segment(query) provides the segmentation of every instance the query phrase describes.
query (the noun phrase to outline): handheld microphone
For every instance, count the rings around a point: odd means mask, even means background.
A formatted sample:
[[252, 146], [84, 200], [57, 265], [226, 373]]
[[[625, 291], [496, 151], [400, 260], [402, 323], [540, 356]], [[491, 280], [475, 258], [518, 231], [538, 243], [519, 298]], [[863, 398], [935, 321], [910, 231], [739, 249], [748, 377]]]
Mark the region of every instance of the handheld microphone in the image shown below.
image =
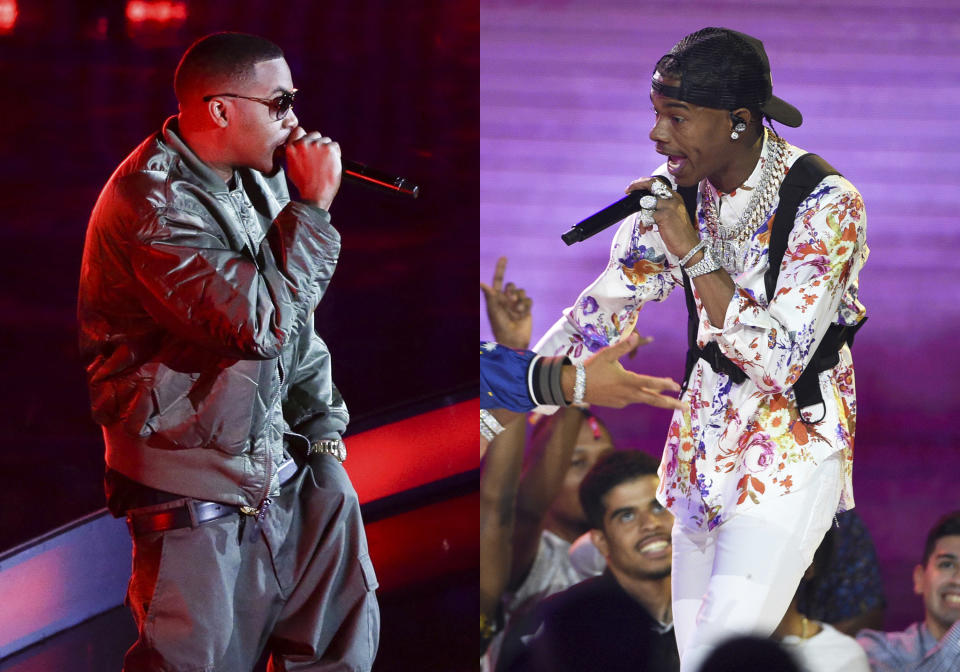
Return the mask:
[[562, 234], [561, 238], [568, 246], [586, 239], [615, 224], [630, 215], [640, 210], [640, 198], [651, 193], [646, 190], [637, 190], [630, 193], [625, 197], [576, 224], [568, 231]]
[[362, 163], [352, 161], [341, 157], [342, 170], [344, 177], [375, 189], [395, 193], [417, 199], [419, 191], [419, 186], [401, 177], [392, 175], [369, 167]]
[[[631, 214], [640, 210], [640, 199], [652, 193], [647, 190], [637, 190], [631, 192], [623, 198], [600, 211], [579, 222], [568, 231], [561, 235], [562, 240], [569, 246], [576, 242], [580, 242], [621, 221]], [[672, 188], [671, 184], [667, 178], [658, 175], [654, 177], [660, 180]]]

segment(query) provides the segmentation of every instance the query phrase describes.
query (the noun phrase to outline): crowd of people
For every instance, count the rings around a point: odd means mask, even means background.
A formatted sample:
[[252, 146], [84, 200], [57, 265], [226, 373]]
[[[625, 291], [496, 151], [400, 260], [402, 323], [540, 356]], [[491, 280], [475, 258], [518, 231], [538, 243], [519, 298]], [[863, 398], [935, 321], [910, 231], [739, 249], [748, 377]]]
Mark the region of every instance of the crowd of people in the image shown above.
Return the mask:
[[[560, 418], [538, 422], [532, 429], [518, 422], [491, 444], [483, 470], [484, 495], [492, 493], [495, 483], [514, 483], [484, 505], [499, 513], [501, 546], [482, 543], [481, 578], [485, 587], [482, 636], [482, 668], [492, 671], [602, 670], [680, 670], [671, 612], [671, 514], [656, 500], [658, 461], [643, 451], [617, 448], [603, 423], [587, 409], [567, 409]], [[700, 669], [794, 669], [806, 672], [848, 671], [955, 670], [960, 662], [960, 510], [944, 515], [931, 529], [912, 580], [925, 608], [922, 619], [900, 632], [882, 631], [885, 601], [876, 551], [860, 516], [853, 510], [838, 515], [836, 525], [827, 533], [779, 625], [768, 639], [742, 635], [715, 649]], [[503, 578], [495, 589], [486, 581], [499, 572]], [[501, 478], [509, 470], [513, 479]]]
[[[481, 477], [481, 668], [489, 672], [528, 672], [606, 670], [681, 670], [672, 612], [672, 514], [657, 500], [659, 461], [647, 453], [618, 445], [605, 424], [586, 404], [567, 405], [552, 415], [513, 413], [505, 428], [486, 446]], [[775, 630], [766, 637], [749, 632], [731, 633], [712, 648], [698, 669], [704, 672], [782, 669], [787, 672], [943, 672], [960, 669], [960, 510], [946, 513], [931, 528], [913, 576], [914, 590], [923, 599], [923, 617], [902, 631], [883, 631], [885, 599], [877, 552], [862, 518], [852, 509], [836, 515]], [[529, 298], [511, 283], [502, 284], [506, 260], [499, 260], [495, 282], [484, 290], [496, 342], [517, 345], [516, 353], [524, 351], [530, 339]], [[523, 315], [519, 321], [505, 319], [511, 310]], [[615, 356], [628, 350], [604, 348]], [[530, 359], [523, 364], [524, 380]]]
[[[672, 514], [657, 500], [659, 461], [647, 453], [617, 445], [606, 424], [585, 404], [569, 405], [569, 394], [555, 415], [511, 412], [506, 427], [486, 446], [481, 477], [481, 669], [490, 672], [527, 672], [607, 670], [681, 670], [672, 612]], [[877, 552], [862, 518], [852, 509], [835, 515], [833, 527], [827, 530], [775, 630], [767, 636], [735, 631], [712, 647], [698, 669], [702, 672], [780, 670], [787, 672], [945, 672], [960, 669], [960, 510], [944, 514], [930, 529], [912, 580], [925, 609], [922, 618], [899, 633], [882, 630], [886, 605]], [[511, 283], [502, 283], [507, 259], [500, 259], [493, 284], [485, 287], [488, 312], [499, 347], [519, 355], [526, 352], [530, 336], [530, 299]], [[524, 356], [518, 386], [522, 394], [533, 353]], [[611, 368], [627, 348], [601, 350]], [[658, 388], [665, 400], [670, 386]], [[639, 381], [665, 381], [638, 375]], [[636, 337], [630, 344], [636, 348], [644, 341]], [[483, 384], [499, 384], [492, 377]]]
[[[656, 500], [659, 461], [645, 452], [618, 446], [601, 419], [585, 407], [570, 407], [532, 423], [514, 422], [489, 445], [482, 472], [483, 494], [481, 560], [481, 668], [492, 672], [618, 670], [681, 670], [671, 610], [672, 514]], [[719, 643], [703, 661], [700, 670], [795, 670], [799, 672], [843, 672], [943, 671], [960, 669], [960, 510], [945, 514], [931, 528], [913, 578], [915, 590], [923, 599], [923, 617], [899, 633], [883, 631], [885, 600], [877, 554], [868, 531], [855, 509], [837, 515], [835, 525], [827, 532], [778, 626], [768, 638], [742, 632]]]

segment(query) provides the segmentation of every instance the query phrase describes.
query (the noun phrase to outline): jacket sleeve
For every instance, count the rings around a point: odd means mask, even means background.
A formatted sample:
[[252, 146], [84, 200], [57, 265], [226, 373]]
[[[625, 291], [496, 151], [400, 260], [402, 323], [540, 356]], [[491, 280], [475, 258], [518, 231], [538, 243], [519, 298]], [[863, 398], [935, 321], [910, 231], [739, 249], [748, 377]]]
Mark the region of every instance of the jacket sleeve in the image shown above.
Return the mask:
[[514, 349], [491, 342], [480, 342], [480, 381], [481, 385], [480, 400], [481, 409], [500, 408], [521, 413], [529, 411], [539, 405], [569, 406], [564, 397], [561, 383], [562, 367], [570, 361], [565, 356], [555, 357], [543, 357], [532, 351]]
[[315, 333], [312, 313], [308, 318], [300, 336], [301, 341], [297, 358], [290, 373], [290, 385], [283, 409], [284, 417], [293, 431], [306, 437], [312, 442], [322, 439], [338, 439], [345, 431], [350, 418], [346, 405], [333, 381], [330, 353], [322, 339]]
[[280, 211], [254, 255], [228, 247], [221, 230], [202, 214], [163, 206], [142, 219], [131, 239], [129, 261], [139, 284], [143, 305], [153, 318], [180, 337], [231, 357], [273, 359], [280, 354], [282, 346], [302, 328], [330, 281], [339, 254], [340, 238], [326, 211], [302, 203], [290, 202]]
[[700, 306], [700, 347], [714, 339], [723, 353], [741, 368], [760, 390], [767, 393], [781, 393], [791, 387], [807, 365], [831, 323], [838, 320], [851, 326], [863, 318], [863, 309], [856, 301], [856, 278], [868, 254], [865, 238], [866, 218], [861, 197], [849, 183], [838, 177], [827, 177], [799, 207], [782, 264], [774, 296], [768, 300], [756, 296], [747, 289], [736, 287], [722, 326], [718, 328], [711, 324], [705, 310]]
[[609, 261], [605, 269], [595, 281], [581, 293], [575, 305], [566, 309], [562, 317], [550, 328], [533, 349], [543, 355], [568, 355], [574, 362], [584, 359], [592, 353], [619, 340], [622, 335], [630, 332], [635, 324], [641, 307], [648, 301], [661, 301], [669, 295], [680, 279], [676, 258], [667, 252], [659, 234], [651, 231], [639, 235], [636, 229], [637, 215], [626, 220], [619, 228], [612, 244]]

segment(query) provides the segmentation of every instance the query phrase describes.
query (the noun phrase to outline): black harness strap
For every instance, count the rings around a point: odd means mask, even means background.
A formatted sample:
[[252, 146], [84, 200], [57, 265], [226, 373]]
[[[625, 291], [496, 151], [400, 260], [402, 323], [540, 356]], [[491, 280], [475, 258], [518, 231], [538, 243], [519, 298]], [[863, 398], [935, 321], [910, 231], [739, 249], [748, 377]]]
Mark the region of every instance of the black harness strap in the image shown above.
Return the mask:
[[[826, 176], [840, 174], [820, 157], [814, 154], [805, 154], [792, 165], [779, 190], [779, 204], [771, 225], [772, 229], [768, 251], [769, 266], [764, 276], [767, 303], [773, 300], [783, 258], [800, 204]], [[834, 367], [839, 361], [839, 351], [845, 343], [852, 346], [855, 333], [865, 323], [866, 319], [852, 327], [831, 324], [808, 365], [793, 386], [800, 417], [806, 423], [816, 423], [823, 419], [826, 411], [825, 404], [820, 419], [808, 421], [803, 412], [806, 408], [823, 403], [818, 374]], [[716, 342], [711, 342], [701, 350], [697, 345], [699, 321], [690, 280], [681, 268], [688, 313], [688, 348], [683, 385], [685, 389], [698, 359], [705, 359], [716, 373], [725, 373], [734, 384], [742, 384], [747, 378], [746, 374], [721, 352]], [[696, 222], [697, 186], [678, 188], [692, 222]]]
[[768, 252], [769, 267], [764, 276], [767, 302], [772, 301], [781, 267], [782, 260], [786, 251], [790, 234], [793, 228], [800, 203], [810, 195], [815, 187], [828, 175], [840, 175], [837, 171], [818, 155], [808, 153], [800, 157], [791, 167], [780, 187], [778, 208], [771, 223], [770, 241]]

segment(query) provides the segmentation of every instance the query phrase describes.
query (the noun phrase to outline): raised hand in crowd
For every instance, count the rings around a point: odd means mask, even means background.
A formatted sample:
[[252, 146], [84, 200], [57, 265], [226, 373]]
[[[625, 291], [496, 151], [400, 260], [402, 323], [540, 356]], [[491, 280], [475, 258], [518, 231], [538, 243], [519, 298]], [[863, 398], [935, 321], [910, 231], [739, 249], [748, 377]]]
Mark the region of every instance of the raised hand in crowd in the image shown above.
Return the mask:
[[480, 282], [480, 287], [484, 294], [489, 322], [496, 341], [501, 344], [514, 349], [528, 349], [532, 331], [531, 299], [527, 297], [524, 290], [515, 286], [513, 282], [509, 282], [504, 286], [503, 282], [507, 261], [507, 257], [500, 257], [497, 262], [491, 286]]

